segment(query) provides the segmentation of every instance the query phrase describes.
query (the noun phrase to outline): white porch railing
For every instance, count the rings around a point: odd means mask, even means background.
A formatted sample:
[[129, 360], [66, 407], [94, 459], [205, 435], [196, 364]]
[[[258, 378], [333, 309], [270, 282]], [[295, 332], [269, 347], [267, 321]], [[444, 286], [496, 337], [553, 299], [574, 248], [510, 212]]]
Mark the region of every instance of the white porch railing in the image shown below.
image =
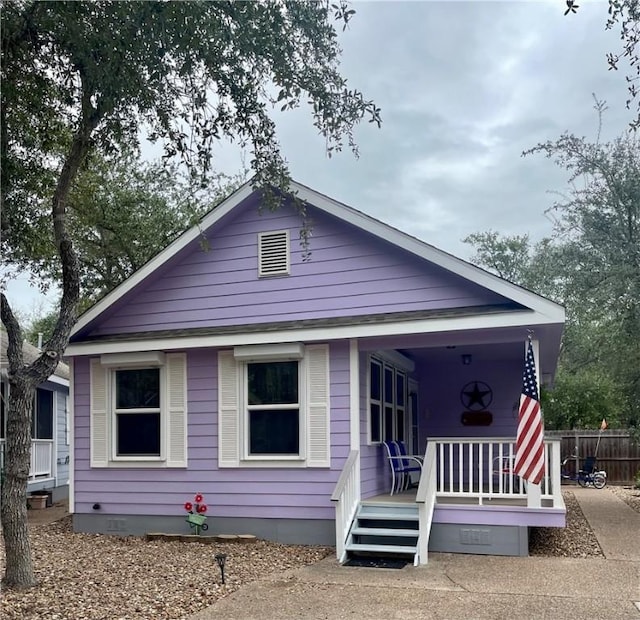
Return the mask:
[[544, 452], [545, 464], [545, 474], [540, 485], [528, 485], [514, 473], [513, 468], [515, 461], [515, 440], [507, 438], [470, 439], [466, 438], [441, 438], [428, 441], [426, 456], [429, 456], [429, 444], [435, 444], [434, 454], [436, 474], [436, 494], [439, 499], [454, 498], [475, 499], [480, 506], [486, 499], [527, 499], [527, 507], [542, 507], [543, 500], [548, 500], [552, 506], [562, 506], [560, 464], [560, 442], [556, 440], [546, 440]]
[[[32, 482], [39, 479], [53, 478], [53, 440], [32, 440], [31, 445], [30, 469], [28, 481]], [[4, 468], [5, 454], [5, 441], [0, 439], [0, 468]]]
[[335, 502], [336, 516], [335, 522], [336, 532], [336, 554], [339, 561], [343, 562], [346, 558], [345, 544], [360, 501], [360, 454], [358, 450], [352, 450], [349, 454], [330, 500]]

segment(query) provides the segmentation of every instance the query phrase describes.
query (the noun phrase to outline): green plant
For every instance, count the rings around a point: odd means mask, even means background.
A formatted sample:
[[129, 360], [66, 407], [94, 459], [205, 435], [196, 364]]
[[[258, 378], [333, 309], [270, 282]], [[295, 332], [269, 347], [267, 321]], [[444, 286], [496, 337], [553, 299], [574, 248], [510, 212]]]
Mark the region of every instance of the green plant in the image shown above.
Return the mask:
[[640, 489], [640, 468], [636, 473], [634, 477], [634, 486], [636, 489]]

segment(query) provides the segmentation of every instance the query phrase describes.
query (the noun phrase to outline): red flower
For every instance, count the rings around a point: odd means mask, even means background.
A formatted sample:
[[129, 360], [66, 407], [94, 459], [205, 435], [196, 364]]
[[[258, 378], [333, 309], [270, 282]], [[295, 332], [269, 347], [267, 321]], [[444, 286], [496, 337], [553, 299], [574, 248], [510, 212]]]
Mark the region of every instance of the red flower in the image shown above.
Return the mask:
[[197, 508], [197, 512], [200, 513], [205, 513], [207, 510], [207, 506], [204, 504], [199, 504]]
[[184, 505], [185, 510], [189, 512], [193, 509], [193, 507], [192, 503], [187, 501]]
[[194, 500], [197, 503], [201, 503], [203, 500], [203, 495], [201, 494], [196, 494]]

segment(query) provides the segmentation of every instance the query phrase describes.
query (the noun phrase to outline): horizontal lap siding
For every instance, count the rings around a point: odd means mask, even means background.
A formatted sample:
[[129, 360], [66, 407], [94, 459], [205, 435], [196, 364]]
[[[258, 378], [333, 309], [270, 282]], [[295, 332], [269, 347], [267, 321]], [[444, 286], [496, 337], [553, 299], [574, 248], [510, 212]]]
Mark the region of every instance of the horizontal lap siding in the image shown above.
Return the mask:
[[102, 513], [109, 514], [151, 515], [180, 515], [184, 513], [182, 505], [196, 493], [203, 493], [211, 516], [240, 517], [333, 519], [334, 508], [329, 499], [348, 453], [349, 442], [348, 346], [345, 342], [331, 345], [331, 426], [332, 450], [331, 469], [240, 468], [219, 470], [217, 460], [217, 350], [189, 351], [187, 361], [188, 391], [188, 469], [142, 468], [113, 468], [91, 469], [89, 465], [89, 375], [87, 358], [77, 358], [74, 364], [76, 387], [76, 462], [75, 485], [76, 513], [92, 513], [92, 504], [100, 503]]
[[[93, 333], [100, 334], [179, 328], [219, 326], [384, 313], [399, 311], [451, 308], [497, 303], [500, 297], [380, 240], [376, 240], [362, 231], [314, 209], [309, 210], [314, 232], [310, 242], [311, 258], [305, 262], [299, 240], [300, 218], [290, 209], [259, 215], [253, 207], [239, 211], [235, 218], [209, 233], [209, 250], [195, 248], [190, 252], [182, 253], [174, 262], [128, 297]], [[291, 272], [289, 276], [258, 279], [257, 271], [257, 233], [263, 231], [289, 229], [291, 242]]]

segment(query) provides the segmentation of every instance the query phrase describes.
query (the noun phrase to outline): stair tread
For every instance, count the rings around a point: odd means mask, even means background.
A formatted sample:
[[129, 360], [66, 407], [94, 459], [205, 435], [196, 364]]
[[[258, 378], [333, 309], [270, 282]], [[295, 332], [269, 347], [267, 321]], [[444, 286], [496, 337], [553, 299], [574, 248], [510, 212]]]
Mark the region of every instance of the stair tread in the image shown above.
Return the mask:
[[415, 554], [417, 550], [417, 546], [384, 545], [379, 545], [356, 543], [349, 543], [346, 547], [346, 551], [356, 551], [386, 553], [392, 553]]
[[384, 536], [394, 536], [413, 537], [417, 537], [419, 534], [418, 530], [413, 529], [391, 528], [373, 528], [357, 526], [353, 528], [351, 533], [355, 535]]
[[385, 520], [408, 521], [418, 521], [420, 515], [411, 513], [402, 514], [404, 513], [370, 512], [366, 512], [358, 512], [357, 517], [358, 519], [375, 520]]

